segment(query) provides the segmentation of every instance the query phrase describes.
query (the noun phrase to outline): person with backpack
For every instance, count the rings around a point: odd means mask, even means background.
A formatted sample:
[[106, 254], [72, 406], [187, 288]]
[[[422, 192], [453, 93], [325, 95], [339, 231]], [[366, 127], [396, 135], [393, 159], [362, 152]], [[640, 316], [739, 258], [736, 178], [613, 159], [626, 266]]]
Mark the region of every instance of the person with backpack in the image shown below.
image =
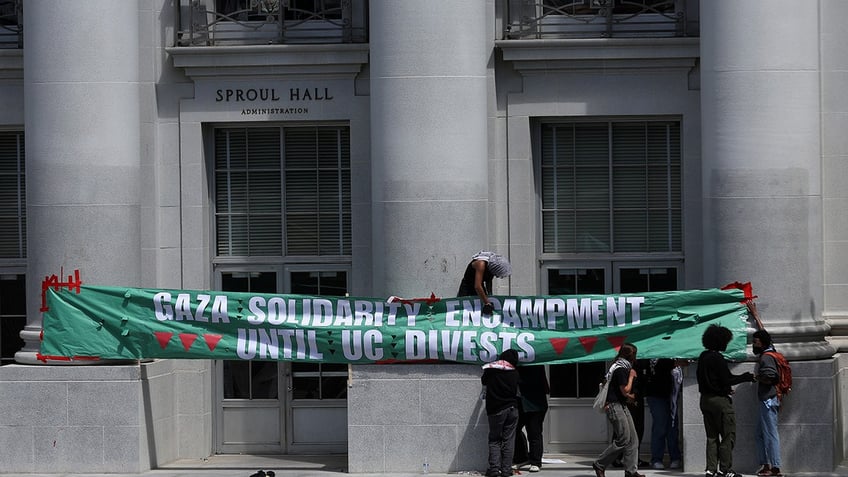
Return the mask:
[[771, 476], [778, 477], [784, 475], [781, 473], [780, 440], [778, 430], [778, 413], [781, 405], [778, 393], [778, 384], [781, 378], [778, 362], [779, 358], [773, 345], [771, 336], [766, 330], [760, 329], [753, 334], [753, 352], [759, 357], [755, 370], [755, 379], [758, 384], [757, 389], [757, 397], [759, 404], [759, 418], [756, 425], [755, 440], [757, 453], [761, 466], [757, 473], [758, 476]]

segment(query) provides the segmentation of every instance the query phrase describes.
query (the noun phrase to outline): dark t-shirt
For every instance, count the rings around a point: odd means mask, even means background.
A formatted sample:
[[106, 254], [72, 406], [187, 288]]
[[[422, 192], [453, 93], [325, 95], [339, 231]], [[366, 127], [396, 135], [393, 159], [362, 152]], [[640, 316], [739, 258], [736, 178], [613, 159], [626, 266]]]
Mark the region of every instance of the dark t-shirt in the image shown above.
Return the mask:
[[[458, 297], [471, 296], [476, 296], [475, 283], [476, 271], [472, 265], [473, 261], [468, 264], [462, 279], [457, 295]], [[494, 276], [489, 270], [487, 265], [483, 278], [483, 286], [487, 295], [490, 294], [492, 283]]]
[[607, 395], [607, 403], [612, 403], [616, 402], [626, 406], [627, 403], [627, 399], [621, 392], [621, 386], [626, 386], [628, 382], [630, 373], [630, 369], [619, 367], [613, 373], [610, 379]]
[[674, 367], [674, 360], [666, 358], [654, 359], [648, 360], [646, 371], [645, 396], [665, 398], [669, 399], [671, 395], [674, 383], [672, 375], [672, 371]]

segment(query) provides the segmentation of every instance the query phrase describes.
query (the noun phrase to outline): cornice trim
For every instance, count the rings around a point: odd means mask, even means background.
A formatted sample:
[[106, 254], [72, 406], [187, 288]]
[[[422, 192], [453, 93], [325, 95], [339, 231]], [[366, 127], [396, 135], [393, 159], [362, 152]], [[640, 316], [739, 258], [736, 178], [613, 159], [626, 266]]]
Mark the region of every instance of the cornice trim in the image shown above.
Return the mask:
[[673, 38], [641, 38], [526, 40], [501, 40], [495, 42], [497, 48], [501, 49], [504, 60], [512, 63], [515, 69], [523, 74], [531, 74], [538, 71], [569, 70], [662, 69], [677, 68], [689, 69], [696, 65], [700, 54], [700, 39], [691, 37]]
[[352, 77], [359, 73], [369, 57], [369, 44], [323, 44], [321, 45], [259, 45], [215, 47], [171, 47], [165, 48], [175, 67], [184, 69], [186, 75], [192, 78], [236, 76], [240, 77], [275, 76], [310, 76], [314, 75]]

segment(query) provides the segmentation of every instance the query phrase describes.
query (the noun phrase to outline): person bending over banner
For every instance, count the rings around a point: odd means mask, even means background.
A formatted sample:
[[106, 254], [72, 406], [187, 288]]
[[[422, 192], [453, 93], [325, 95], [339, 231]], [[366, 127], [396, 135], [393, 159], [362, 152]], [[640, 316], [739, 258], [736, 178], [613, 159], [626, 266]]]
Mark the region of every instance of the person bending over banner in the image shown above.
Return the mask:
[[633, 419], [627, 406], [628, 402], [636, 399], [634, 386], [637, 373], [633, 366], [636, 361], [637, 350], [636, 346], [630, 343], [625, 343], [621, 347], [615, 360], [609, 369], [605, 378], [609, 384], [606, 405], [604, 409], [613, 431], [613, 440], [592, 465], [597, 477], [605, 477], [605, 469], [623, 452], [623, 462], [625, 470], [625, 477], [646, 477], [638, 472], [637, 468], [638, 458], [638, 436]]
[[482, 385], [486, 387], [485, 401], [489, 427], [488, 438], [488, 466], [485, 477], [506, 477], [512, 475], [512, 462], [514, 454], [515, 435], [518, 419], [517, 403], [519, 375], [516, 367], [518, 363], [518, 352], [513, 349], [507, 349], [501, 353], [498, 360], [484, 365], [481, 379]]
[[736, 376], [730, 372], [727, 361], [721, 353], [725, 351], [732, 338], [732, 333], [728, 328], [714, 324], [707, 328], [702, 337], [702, 343], [705, 349], [698, 358], [697, 377], [700, 395], [700, 406], [703, 416], [706, 438], [706, 468], [705, 477], [742, 477], [732, 469], [736, 425], [735, 412], [731, 397], [733, 393], [732, 386], [740, 383], [753, 381], [753, 374], [749, 371]]
[[473, 256], [466, 268], [457, 293], [458, 297], [478, 295], [483, 303], [483, 315], [489, 315], [493, 314], [493, 306], [488, 300], [492, 290], [493, 277], [504, 279], [511, 275], [511, 264], [506, 258], [494, 252], [482, 250]]

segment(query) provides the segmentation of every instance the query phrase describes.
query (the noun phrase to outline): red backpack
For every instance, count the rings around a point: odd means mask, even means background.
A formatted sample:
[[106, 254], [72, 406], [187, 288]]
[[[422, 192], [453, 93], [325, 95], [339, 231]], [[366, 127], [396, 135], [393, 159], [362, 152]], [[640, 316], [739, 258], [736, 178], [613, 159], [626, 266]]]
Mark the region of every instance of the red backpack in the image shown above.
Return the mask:
[[776, 351], [767, 351], [762, 354], [768, 355], [774, 358], [777, 366], [778, 372], [777, 381], [774, 383], [779, 401], [781, 402], [784, 396], [791, 392], [792, 386], [792, 370], [790, 364], [782, 354]]

